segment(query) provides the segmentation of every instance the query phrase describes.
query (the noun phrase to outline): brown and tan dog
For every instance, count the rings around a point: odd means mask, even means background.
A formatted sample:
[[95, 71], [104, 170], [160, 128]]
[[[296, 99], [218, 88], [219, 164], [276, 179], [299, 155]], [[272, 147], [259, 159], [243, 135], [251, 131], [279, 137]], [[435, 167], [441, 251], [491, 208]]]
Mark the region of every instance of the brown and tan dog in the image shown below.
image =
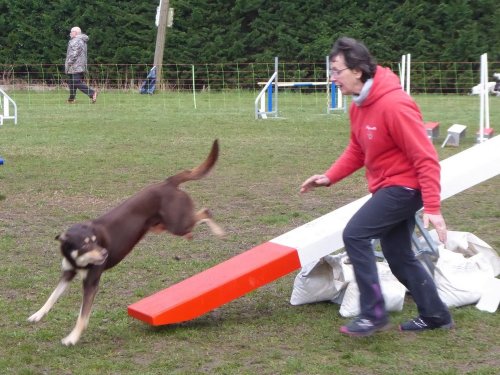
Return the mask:
[[89, 222], [76, 224], [57, 237], [63, 257], [62, 266], [62, 275], [57, 286], [41, 309], [27, 319], [32, 322], [37, 322], [46, 315], [76, 275], [81, 274], [83, 281], [83, 299], [81, 309], [75, 326], [71, 333], [61, 341], [65, 345], [75, 345], [88, 324], [92, 306], [102, 273], [121, 262], [148, 231], [158, 232], [167, 231], [175, 235], [192, 238], [192, 231], [195, 225], [201, 222], [207, 223], [214, 234], [223, 237], [224, 231], [213, 221], [208, 208], [195, 212], [193, 202], [189, 195], [178, 187], [181, 183], [202, 178], [209, 172], [217, 161], [219, 150], [218, 141], [215, 139], [210, 153], [205, 161], [195, 169], [181, 172], [168, 178], [162, 182], [150, 185], [100, 217]]

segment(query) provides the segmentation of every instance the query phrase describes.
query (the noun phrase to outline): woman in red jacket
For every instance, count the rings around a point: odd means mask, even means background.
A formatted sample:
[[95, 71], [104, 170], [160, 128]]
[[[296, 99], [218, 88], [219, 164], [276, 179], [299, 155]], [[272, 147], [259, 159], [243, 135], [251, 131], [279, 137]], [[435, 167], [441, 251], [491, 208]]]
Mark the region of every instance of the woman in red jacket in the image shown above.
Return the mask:
[[330, 77], [344, 95], [352, 95], [353, 99], [349, 112], [351, 124], [350, 141], [343, 153], [324, 174], [314, 175], [303, 182], [300, 192], [304, 193], [318, 186], [329, 186], [365, 166], [368, 186], [372, 196], [354, 215], [344, 229], [343, 238], [346, 251], [352, 263], [360, 294], [360, 316], [340, 328], [340, 332], [353, 336], [366, 336], [385, 328], [389, 322], [380, 287], [375, 258], [371, 244], [372, 239], [380, 239], [382, 251], [393, 273], [410, 292], [418, 308], [419, 316], [400, 325], [401, 331], [417, 331], [439, 328], [452, 328], [454, 323], [448, 310], [439, 297], [433, 280], [412, 251], [411, 238], [415, 225], [415, 213], [424, 206], [423, 222], [426, 227], [431, 223], [435, 228], [441, 241], [446, 242], [446, 225], [440, 211], [440, 166], [435, 148], [427, 137], [420, 110], [413, 100], [401, 88], [398, 77], [389, 69], [378, 66], [365, 45], [351, 38], [343, 37], [336, 41], [330, 54]]

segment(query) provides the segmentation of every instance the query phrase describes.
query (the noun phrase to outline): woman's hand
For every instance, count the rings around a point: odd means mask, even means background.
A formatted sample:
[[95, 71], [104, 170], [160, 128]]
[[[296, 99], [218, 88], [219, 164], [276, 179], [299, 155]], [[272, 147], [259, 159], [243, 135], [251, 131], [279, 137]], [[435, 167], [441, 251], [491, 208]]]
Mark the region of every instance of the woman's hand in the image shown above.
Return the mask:
[[303, 182], [300, 189], [300, 193], [306, 193], [310, 191], [310, 190], [320, 186], [327, 186], [331, 184], [331, 183], [328, 177], [324, 175], [313, 175]]
[[445, 221], [442, 215], [440, 214], [432, 214], [424, 213], [423, 216], [423, 220], [424, 228], [428, 229], [430, 223], [433, 225], [438, 235], [439, 240], [444, 244], [446, 244], [447, 236], [447, 230]]

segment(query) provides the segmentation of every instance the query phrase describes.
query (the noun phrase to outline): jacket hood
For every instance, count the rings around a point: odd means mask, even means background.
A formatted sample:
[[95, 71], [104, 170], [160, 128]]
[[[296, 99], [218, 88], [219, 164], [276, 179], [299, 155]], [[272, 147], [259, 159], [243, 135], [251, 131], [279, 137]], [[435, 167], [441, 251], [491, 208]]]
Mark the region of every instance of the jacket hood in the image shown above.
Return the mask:
[[390, 68], [378, 66], [374, 77], [372, 86], [368, 95], [361, 105], [364, 106], [371, 105], [383, 96], [390, 92], [397, 90], [402, 90], [399, 78]]
[[86, 34], [82, 34], [75, 36], [74, 40], [79, 39], [86, 43], [88, 42], [89, 38]]

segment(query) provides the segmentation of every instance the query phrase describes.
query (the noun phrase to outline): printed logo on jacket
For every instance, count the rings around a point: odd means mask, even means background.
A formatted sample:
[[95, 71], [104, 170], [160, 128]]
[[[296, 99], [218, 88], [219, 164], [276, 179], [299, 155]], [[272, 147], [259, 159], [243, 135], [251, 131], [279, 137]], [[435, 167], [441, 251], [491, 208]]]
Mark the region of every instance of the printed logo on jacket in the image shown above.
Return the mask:
[[377, 132], [377, 127], [373, 125], [367, 125], [365, 126], [367, 137], [369, 140], [373, 140], [373, 139], [375, 135], [376, 130]]

